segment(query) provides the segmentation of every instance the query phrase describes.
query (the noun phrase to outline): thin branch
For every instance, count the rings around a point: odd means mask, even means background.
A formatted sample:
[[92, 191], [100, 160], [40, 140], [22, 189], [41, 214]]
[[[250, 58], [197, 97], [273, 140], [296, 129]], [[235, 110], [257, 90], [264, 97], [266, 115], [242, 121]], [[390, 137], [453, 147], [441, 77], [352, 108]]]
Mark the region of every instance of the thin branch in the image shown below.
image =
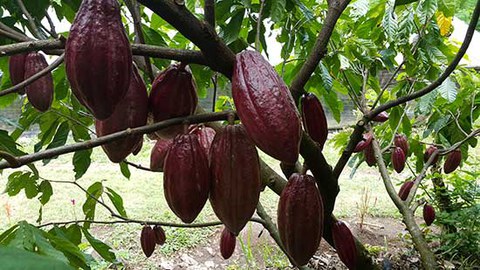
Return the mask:
[[204, 18], [207, 23], [214, 29], [215, 29], [215, 0], [204, 0]]
[[265, 3], [265, 0], [260, 0], [260, 7], [257, 20], [257, 25], [255, 43], [255, 47], [258, 52], [260, 52], [260, 38], [262, 23], [262, 19], [263, 21], [262, 15]]
[[362, 139], [362, 134], [365, 128], [365, 125], [374, 117], [380, 113], [394, 107], [427, 94], [443, 83], [444, 80], [453, 72], [460, 61], [463, 57], [471, 42], [480, 13], [480, 1], [478, 1], [472, 17], [462, 45], [454, 59], [445, 70], [443, 74], [438, 79], [428, 86], [416, 92], [386, 103], [371, 111], [358, 121], [350, 137], [350, 141], [339, 159], [335, 167], [334, 172], [335, 177], [339, 177], [353, 152], [353, 150], [358, 142]]
[[[140, 55], [161, 58], [174, 60], [183, 62], [200, 64], [201, 65], [207, 65], [208, 62], [201, 52], [190, 50], [184, 50], [174, 49], [151, 45], [139, 44], [131, 44], [132, 52], [135, 55]], [[64, 49], [65, 41], [61, 39], [52, 40], [41, 40], [29, 41], [6, 45], [0, 46], [0, 56], [6, 56], [25, 52], [42, 50], [48, 53], [52, 50], [56, 49], [55, 54], [62, 54], [57, 50]]]
[[151, 172], [156, 172], [154, 171], [149, 168], [145, 167], [140, 164], [136, 164], [127, 160], [122, 161], [129, 165], [138, 169]]
[[14, 33], [11, 32], [4, 29], [0, 29], [0, 36], [1, 36], [17, 41], [23, 41], [23, 39], [19, 37], [19, 36]]
[[190, 124], [223, 120], [226, 120], [231, 111], [226, 112], [210, 113], [174, 118], [153, 124], [125, 130], [89, 140], [60, 147], [40, 151], [32, 154], [16, 157], [17, 163], [12, 165], [5, 161], [0, 161], [0, 169], [9, 168], [15, 168], [40, 160], [48, 158], [81, 150], [91, 149], [116, 140], [139, 134], [151, 133], [171, 126], [181, 124], [186, 122]]
[[52, 37], [54, 38], [58, 38], [58, 35], [56, 31], [55, 26], [53, 22], [53, 21], [48, 13], [48, 12], [49, 11], [45, 12], [45, 17], [46, 17], [50, 27], [50, 31], [49, 31]]
[[20, 89], [25, 87], [42, 77], [46, 74], [50, 72], [60, 65], [63, 62], [64, 58], [64, 54], [63, 54], [57, 58], [54, 62], [39, 72], [35, 74], [27, 79], [9, 88], [2, 91], [0, 91], [0, 97], [9, 94], [17, 92]]
[[33, 18], [26, 8], [22, 1], [23, 0], [18, 0], [16, 1], [22, 12], [27, 18], [27, 19], [29, 23], [29, 28], [33, 35], [41, 40], [42, 36], [38, 30], [38, 29]]
[[110, 221], [88, 220], [74, 220], [70, 221], [66, 221], [50, 222], [42, 224], [36, 227], [40, 228], [48, 226], [53, 226], [73, 224], [80, 223], [105, 224], [122, 224], [135, 223], [145, 225], [158, 225], [168, 227], [191, 228], [196, 228], [222, 225], [223, 223], [219, 221], [200, 223], [187, 224], [158, 221], [144, 220], [114, 220]]

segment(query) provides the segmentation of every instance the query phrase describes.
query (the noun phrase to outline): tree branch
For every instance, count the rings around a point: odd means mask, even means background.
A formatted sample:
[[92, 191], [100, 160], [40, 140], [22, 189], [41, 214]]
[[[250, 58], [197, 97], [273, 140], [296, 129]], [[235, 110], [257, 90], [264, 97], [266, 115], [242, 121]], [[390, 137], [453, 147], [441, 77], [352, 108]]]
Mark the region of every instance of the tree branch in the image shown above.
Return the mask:
[[215, 29], [215, 0], [204, 0], [204, 18], [207, 23], [214, 29]]
[[42, 36], [38, 30], [38, 29], [33, 18], [28, 11], [22, 1], [23, 0], [18, 0], [16, 1], [22, 12], [27, 18], [30, 27], [29, 28], [34, 36], [40, 39]]
[[50, 72], [60, 65], [63, 62], [64, 58], [64, 54], [62, 54], [51, 64], [39, 72], [35, 74], [27, 79], [9, 88], [2, 91], [0, 91], [0, 97], [9, 94], [17, 92], [20, 89], [25, 87], [42, 77], [46, 74]]
[[184, 117], [174, 118], [153, 124], [139, 127], [118, 132], [86, 141], [72, 144], [37, 152], [32, 154], [16, 157], [17, 163], [12, 166], [6, 161], [0, 161], [0, 169], [19, 167], [36, 161], [56, 156], [81, 150], [89, 149], [100, 146], [107, 143], [134, 135], [149, 133], [163, 129], [167, 127], [184, 123], [194, 124], [198, 123], [223, 120], [226, 120], [231, 111], [223, 112], [202, 114]]
[[327, 46], [336, 24], [339, 18], [351, 0], [341, 0], [339, 1], [330, 1], [326, 17], [322, 28], [318, 36], [315, 44], [307, 59], [293, 80], [290, 86], [290, 90], [296, 103], [303, 93], [305, 86], [321, 60], [327, 52]]

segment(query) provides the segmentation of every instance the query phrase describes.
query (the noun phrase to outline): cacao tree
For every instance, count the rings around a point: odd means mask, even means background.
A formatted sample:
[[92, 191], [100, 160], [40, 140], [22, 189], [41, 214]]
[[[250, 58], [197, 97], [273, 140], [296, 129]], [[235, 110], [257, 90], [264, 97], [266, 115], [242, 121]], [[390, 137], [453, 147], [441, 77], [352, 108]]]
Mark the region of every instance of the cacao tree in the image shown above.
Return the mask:
[[[235, 249], [236, 237], [248, 222], [257, 222], [265, 228], [293, 265], [303, 269], [317, 249], [322, 238], [337, 250], [340, 258], [349, 269], [378, 269], [364, 246], [334, 214], [339, 178], [348, 163], [354, 172], [363, 162], [377, 167], [388, 194], [401, 214], [425, 269], [437, 269], [439, 264], [415, 218], [416, 209], [423, 204], [423, 215], [428, 226], [435, 220], [435, 209], [417, 189], [435, 175], [434, 187], [438, 187], [442, 174], [453, 173], [467, 161], [480, 133], [480, 74], [460, 64], [471, 42], [480, 12], [480, 1], [475, 1], [475, 9], [465, 17], [470, 24], [462, 42], [456, 43], [448, 39], [456, 6], [447, 1], [341, 0], [314, 1], [302, 0], [243, 1], [101, 0], [17, 1], [0, 0], [0, 64], [1, 76], [0, 106], [6, 108], [23, 99], [21, 111], [12, 131], [0, 130], [0, 168], [8, 180], [4, 191], [13, 197], [23, 190], [29, 199], [38, 198], [42, 206], [50, 202], [55, 182], [68, 184], [86, 193], [82, 220], [43, 220], [41, 209], [36, 223], [21, 221], [0, 234], [0, 259], [8, 265], [58, 265], [59, 269], [90, 268], [87, 257], [79, 246], [83, 237], [105, 261], [117, 262], [115, 252], [91, 234], [90, 225], [100, 223], [130, 223], [139, 225], [141, 250], [148, 257], [169, 238], [162, 227], [200, 227], [225, 225], [219, 242], [222, 256], [227, 259]], [[80, 180], [90, 168], [92, 149], [101, 146], [112, 162], [119, 163], [119, 173], [130, 178], [130, 170], [164, 171], [165, 199], [172, 211], [183, 223], [127, 216], [121, 195], [99, 181], [85, 188]], [[341, 154], [336, 162], [327, 161], [322, 152], [328, 137], [327, 109], [338, 123], [348, 101], [359, 115], [353, 127], [343, 130], [331, 139]], [[72, 152], [72, 181], [50, 179], [38, 171], [37, 166], [48, 166], [51, 160]], [[280, 195], [276, 224], [258, 200], [265, 187]], [[155, 141], [148, 167], [127, 161], [144, 146], [145, 135]], [[209, 199], [218, 220], [201, 223], [195, 220]], [[37, 141], [31, 154], [20, 145], [25, 131], [37, 131]], [[257, 156], [257, 148], [279, 161], [284, 175], [279, 174]], [[198, 106], [198, 97], [205, 98], [209, 92], [213, 95], [214, 111]], [[108, 221], [97, 220], [95, 207], [104, 207], [113, 219]], [[226, 97], [217, 97], [217, 88], [231, 94], [233, 102], [225, 105]], [[271, 50], [272, 42], [268, 39], [274, 32], [279, 51]], [[385, 82], [379, 75], [384, 71], [390, 72]], [[391, 179], [399, 175], [405, 179], [397, 183]], [[272, 63], [275, 53], [280, 63]], [[64, 25], [70, 30], [58, 32]]]

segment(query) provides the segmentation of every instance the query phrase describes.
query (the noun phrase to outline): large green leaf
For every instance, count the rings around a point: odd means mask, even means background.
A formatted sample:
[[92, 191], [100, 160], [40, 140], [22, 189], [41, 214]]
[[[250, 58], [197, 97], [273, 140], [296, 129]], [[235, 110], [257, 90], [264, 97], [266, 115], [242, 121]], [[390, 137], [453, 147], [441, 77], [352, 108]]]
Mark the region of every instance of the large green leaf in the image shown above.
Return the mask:
[[[96, 207], [98, 199], [99, 199], [103, 192], [103, 186], [101, 182], [95, 182], [87, 189], [86, 200], [82, 208], [85, 215], [85, 219], [88, 220], [94, 220]], [[90, 225], [91, 224], [86, 222], [84, 226], [88, 229]]]
[[72, 270], [75, 269], [63, 261], [41, 255], [21, 249], [12, 247], [0, 247], [0, 255], [1, 269], [4, 270], [32, 269], [39, 269], [62, 270]]
[[111, 251], [111, 247], [99, 240], [93, 237], [86, 228], [82, 228], [83, 233], [85, 237], [94, 249], [101, 257], [110, 262], [115, 262], [116, 258], [115, 254]]

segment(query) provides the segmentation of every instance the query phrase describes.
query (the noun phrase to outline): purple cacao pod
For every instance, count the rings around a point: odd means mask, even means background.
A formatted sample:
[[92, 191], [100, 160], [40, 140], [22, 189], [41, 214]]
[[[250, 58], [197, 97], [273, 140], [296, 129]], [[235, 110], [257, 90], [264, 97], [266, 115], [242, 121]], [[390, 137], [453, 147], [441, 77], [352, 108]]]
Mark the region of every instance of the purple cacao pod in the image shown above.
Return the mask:
[[153, 228], [153, 229], [155, 236], [155, 243], [159, 245], [163, 245], [164, 244], [166, 240], [166, 236], [165, 232], [161, 226], [159, 225], [155, 225]]
[[[133, 66], [129, 89], [123, 100], [121, 100], [114, 112], [110, 117], [104, 120], [96, 120], [95, 124], [97, 135], [99, 137], [124, 130], [128, 128], [133, 128], [145, 125], [147, 121], [148, 107], [148, 96], [145, 84], [144, 83], [136, 68]], [[103, 150], [111, 161], [117, 163], [123, 160], [139, 146], [138, 144], [143, 140], [143, 135], [134, 135], [102, 145]]]
[[152, 149], [150, 159], [150, 169], [157, 172], [163, 172], [164, 162], [166, 156], [168, 151], [173, 143], [173, 139], [159, 139], [157, 141]]
[[244, 51], [238, 54], [237, 53], [232, 80], [232, 94], [237, 112], [249, 135], [258, 147], [267, 154], [279, 160], [289, 164], [294, 164], [298, 158], [301, 135], [301, 123], [297, 109], [288, 88], [274, 69], [263, 57], [260, 53], [253, 51]]
[[141, 243], [141, 247], [143, 252], [147, 258], [151, 256], [153, 253], [155, 249], [155, 233], [152, 228], [148, 225], [145, 225], [142, 230], [141, 233], [140, 241]]
[[395, 134], [394, 141], [394, 145], [401, 148], [403, 151], [405, 156], [408, 156], [409, 148], [409, 146], [408, 141], [406, 135], [402, 134]]
[[211, 176], [206, 155], [203, 149], [199, 144], [197, 136], [193, 134], [179, 134], [174, 138], [173, 143], [168, 152], [164, 164], [164, 192], [166, 200], [171, 210], [185, 223], [190, 223], [194, 221], [203, 208], [208, 198], [211, 181]]
[[335, 248], [339, 257], [344, 264], [350, 269], [356, 269], [357, 259], [357, 251], [353, 235], [349, 229], [344, 222], [340, 221], [335, 221], [332, 227], [332, 235]]
[[[23, 53], [21, 54], [17, 54], [10, 56], [9, 61], [9, 68], [10, 78], [12, 85], [16, 85], [23, 81], [25, 77], [25, 61], [27, 54], [28, 53]], [[26, 89], [22, 88], [17, 90], [19, 94], [24, 94]]]
[[371, 132], [369, 132], [362, 135], [363, 139], [358, 143], [357, 144], [353, 152], [357, 153], [362, 151], [366, 149], [371, 143], [373, 138], [373, 136]]
[[377, 122], [384, 122], [388, 120], [389, 118], [388, 114], [384, 111], [380, 113], [371, 119], [374, 121]]
[[[54, 90], [53, 85], [53, 79], [50, 71], [49, 72], [24, 88], [27, 95], [28, 100], [32, 105], [33, 107], [42, 112], [47, 111], [50, 107], [53, 101]], [[26, 55], [25, 61], [25, 71], [24, 75], [26, 80], [27, 79], [49, 66], [45, 58], [42, 54], [35, 52], [31, 52]]]
[[[424, 162], [426, 163], [434, 152], [438, 150], [439, 149], [435, 146], [432, 145], [428, 147], [424, 154]], [[437, 154], [434, 159], [432, 163], [433, 164], [437, 163], [439, 159], [439, 155]]]
[[[153, 116], [154, 122], [158, 122], [177, 117], [192, 115], [195, 111], [198, 101], [196, 90], [196, 85], [192, 75], [188, 68], [181, 64], [170, 66], [156, 77], [152, 85], [152, 88], [149, 99], [149, 109]], [[172, 138], [183, 131], [183, 125], [176, 125], [156, 132], [157, 135], [163, 138]]]
[[413, 187], [414, 183], [413, 181], [406, 181], [401, 187], [399, 191], [398, 196], [399, 196], [401, 200], [405, 201], [407, 199], [412, 187]]
[[391, 160], [394, 168], [397, 173], [400, 173], [404, 169], [406, 161], [406, 158], [402, 148], [398, 147], [395, 147], [392, 153]]
[[225, 227], [222, 232], [221, 235], [220, 244], [220, 248], [221, 254], [224, 259], [226, 259], [230, 258], [233, 253], [235, 249], [236, 243], [236, 238], [235, 234], [231, 232]]
[[259, 200], [261, 188], [260, 168], [258, 154], [255, 146], [244, 129], [243, 125], [228, 125], [216, 135], [211, 147], [211, 169], [213, 176], [213, 180], [210, 193], [210, 202], [215, 213], [229, 231], [236, 235], [242, 230], [254, 213]]
[[370, 166], [370, 167], [375, 165], [376, 163], [375, 155], [374, 152], [373, 147], [371, 143], [369, 143], [365, 148], [363, 151], [366, 163]]
[[194, 127], [191, 132], [197, 135], [199, 140], [199, 142], [202, 147], [209, 158], [210, 158], [210, 148], [216, 134], [215, 130], [209, 127], [203, 125], [199, 125], [199, 126]]
[[307, 264], [309, 260], [315, 253], [319, 246], [323, 231], [323, 205], [320, 193], [316, 186], [315, 180], [312, 176], [293, 173], [281, 194], [278, 206], [277, 221], [279, 234], [287, 253], [293, 258], [294, 262], [298, 267]]
[[426, 203], [425, 202], [423, 209], [423, 217], [425, 222], [427, 226], [430, 226], [433, 222], [435, 219], [435, 210], [430, 204]]
[[328, 136], [328, 128], [326, 116], [322, 106], [320, 102], [316, 96], [312, 93], [308, 93], [307, 95], [302, 96], [301, 100], [302, 118], [304, 127], [306, 131], [314, 141], [318, 143], [321, 150], [323, 148]]
[[132, 55], [129, 41], [125, 32], [121, 18], [119, 5], [117, 0], [83, 0], [72, 24], [65, 48], [65, 57], [66, 73], [74, 94], [78, 100], [90, 110], [96, 119], [105, 120], [113, 114], [117, 106], [124, 98], [129, 88], [132, 65]]
[[455, 149], [447, 155], [444, 165], [444, 173], [448, 174], [456, 170], [459, 166], [461, 162], [462, 156], [460, 149]]

